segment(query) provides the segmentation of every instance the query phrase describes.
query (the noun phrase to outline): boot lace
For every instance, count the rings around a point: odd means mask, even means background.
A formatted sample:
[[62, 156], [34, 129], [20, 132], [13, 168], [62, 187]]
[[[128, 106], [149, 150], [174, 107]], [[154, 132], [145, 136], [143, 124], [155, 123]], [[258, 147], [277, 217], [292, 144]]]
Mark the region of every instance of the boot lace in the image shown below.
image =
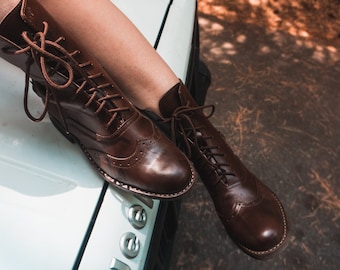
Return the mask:
[[[69, 52], [59, 43], [65, 40], [64, 37], [60, 37], [53, 41], [47, 39], [48, 27], [48, 23], [43, 21], [43, 31], [37, 33], [31, 38], [29, 32], [23, 32], [22, 37], [27, 44], [27, 46], [11, 53], [16, 54], [28, 53], [29, 57], [26, 63], [25, 78], [24, 103], [24, 110], [29, 119], [36, 122], [43, 120], [47, 113], [50, 96], [54, 98], [57, 104], [58, 110], [63, 120], [65, 126], [67, 131], [67, 125], [62, 112], [60, 101], [58, 100], [57, 91], [65, 90], [74, 82], [75, 72], [80, 75], [81, 80], [78, 85], [75, 94], [76, 95], [84, 91], [88, 94], [88, 99], [83, 106], [87, 108], [95, 101], [98, 105], [94, 113], [98, 114], [104, 107], [112, 116], [106, 124], [107, 129], [113, 122], [121, 111], [126, 111], [131, 109], [128, 107], [122, 107], [118, 108], [114, 106], [108, 108], [104, 106], [111, 100], [124, 98], [118, 93], [107, 94], [103, 89], [115, 87], [111, 83], [97, 84], [94, 80], [104, 76], [103, 72], [92, 75], [87, 74], [84, 68], [91, 67], [92, 63], [90, 61], [83, 63], [78, 63], [75, 57], [81, 52], [77, 50]], [[38, 63], [41, 71], [46, 83], [45, 88], [46, 92], [44, 104], [44, 109], [40, 116], [36, 117], [32, 115], [28, 107], [28, 99], [30, 80], [31, 67], [34, 62]], [[57, 82], [52, 79], [53, 75], [62, 69], [62, 74], [65, 79], [64, 83]], [[51, 62], [56, 63], [55, 68], [50, 65]]]
[[[219, 157], [223, 157], [226, 155], [217, 149], [221, 148], [208, 142], [214, 138], [212, 135], [205, 135], [204, 130], [207, 128], [203, 125], [199, 125], [194, 122], [195, 114], [200, 113], [201, 117], [210, 118], [213, 114], [215, 109], [214, 105], [210, 105], [191, 107], [188, 105], [177, 107], [170, 118], [164, 120], [164, 123], [170, 124], [170, 128], [171, 140], [180, 145], [187, 154], [190, 159], [193, 154], [191, 149], [197, 148], [206, 157], [204, 161], [213, 167], [213, 168], [226, 184], [228, 183], [228, 176], [236, 176], [230, 169], [230, 164], [220, 161]], [[203, 114], [203, 110], [210, 109], [210, 111], [207, 115]], [[220, 132], [220, 136], [224, 137]]]

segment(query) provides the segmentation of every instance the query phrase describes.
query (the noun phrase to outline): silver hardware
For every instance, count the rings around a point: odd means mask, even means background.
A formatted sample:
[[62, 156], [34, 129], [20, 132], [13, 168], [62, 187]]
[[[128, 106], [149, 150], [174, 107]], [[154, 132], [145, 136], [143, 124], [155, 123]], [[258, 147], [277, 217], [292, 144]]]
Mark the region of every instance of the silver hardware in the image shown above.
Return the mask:
[[132, 226], [137, 229], [141, 229], [146, 225], [147, 219], [147, 214], [145, 210], [142, 206], [138, 205], [132, 205], [129, 210], [128, 215], [128, 219]]
[[131, 270], [131, 268], [127, 265], [119, 260], [115, 258], [113, 258], [111, 263], [110, 270]]
[[140, 195], [134, 194], [133, 196], [142, 202], [148, 207], [151, 209], [153, 208], [154, 203], [153, 199], [145, 197], [146, 196], [142, 196]]
[[136, 235], [134, 233], [128, 232], [121, 237], [120, 243], [120, 247], [122, 254], [128, 258], [133, 258], [137, 256], [139, 252], [140, 246], [140, 242]]

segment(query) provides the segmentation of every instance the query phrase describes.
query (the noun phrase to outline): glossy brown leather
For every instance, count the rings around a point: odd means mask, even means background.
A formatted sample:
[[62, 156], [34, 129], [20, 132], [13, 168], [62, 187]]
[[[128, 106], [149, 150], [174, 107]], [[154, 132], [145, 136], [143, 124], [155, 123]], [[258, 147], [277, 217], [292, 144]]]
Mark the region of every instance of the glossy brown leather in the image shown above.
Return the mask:
[[276, 195], [247, 169], [227, 144], [224, 138], [213, 126], [203, 113], [203, 109], [213, 109], [213, 106], [198, 107], [191, 95], [184, 85], [180, 83], [167, 92], [158, 105], [164, 118], [161, 122], [165, 128], [167, 126], [173, 140], [177, 141], [193, 162], [195, 167], [208, 190], [213, 201], [217, 212], [227, 232], [236, 244], [249, 255], [259, 259], [265, 259], [282, 248], [286, 242], [288, 231], [288, 225], [286, 215], [282, 205]]
[[[78, 143], [91, 163], [105, 180], [122, 189], [154, 198], [166, 199], [177, 197], [187, 192], [194, 183], [195, 175], [191, 164], [182, 152], [166, 137], [124, 97], [122, 93], [97, 62], [86, 52], [86, 48], [79, 46], [69, 37], [62, 30], [43, 8], [35, 1], [30, 0], [18, 5], [5, 19], [0, 26], [0, 56], [6, 60], [22, 69], [27, 74], [26, 83], [28, 85], [28, 77], [32, 78], [34, 90], [45, 102], [46, 110], [55, 126], [71, 141]], [[29, 106], [25, 106], [27, 115], [34, 121], [40, 121], [44, 116], [36, 118], [29, 112]]]

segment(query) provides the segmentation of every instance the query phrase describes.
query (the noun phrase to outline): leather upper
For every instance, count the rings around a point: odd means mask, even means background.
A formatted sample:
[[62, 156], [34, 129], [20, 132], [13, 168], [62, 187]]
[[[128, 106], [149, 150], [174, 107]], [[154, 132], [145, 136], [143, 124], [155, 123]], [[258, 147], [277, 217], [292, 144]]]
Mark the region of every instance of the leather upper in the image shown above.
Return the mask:
[[[98, 62], [87, 52], [84, 43], [82, 46], [73, 41], [67, 34], [35, 0], [24, 1], [11, 12], [0, 25], [0, 56], [6, 60], [22, 69], [27, 74], [26, 84], [28, 84], [28, 77], [32, 78], [34, 91], [45, 101], [46, 110], [55, 126], [70, 140], [78, 143], [88, 158], [103, 178], [118, 187], [147, 196], [158, 198], [174, 198], [187, 192], [194, 183], [195, 175], [190, 163], [177, 147], [160, 132], [149, 119], [145, 118], [125, 97], [119, 88], [109, 77]], [[32, 120], [38, 121], [44, 117], [34, 118], [29, 111], [29, 104], [25, 111]], [[27, 85], [25, 95], [29, 88]]]
[[252, 256], [261, 259], [265, 258], [280, 249], [283, 245], [287, 238], [288, 226], [285, 212], [281, 203], [275, 194], [247, 169], [227, 144], [222, 134], [216, 130], [204, 114], [203, 109], [212, 109], [210, 116], [213, 112], [213, 106], [198, 106], [184, 85], [180, 83], [169, 91], [160, 102], [160, 108], [163, 118], [160, 122], [188, 155], [194, 164], [202, 180], [207, 188], [214, 203], [217, 212], [230, 237], [247, 253]]

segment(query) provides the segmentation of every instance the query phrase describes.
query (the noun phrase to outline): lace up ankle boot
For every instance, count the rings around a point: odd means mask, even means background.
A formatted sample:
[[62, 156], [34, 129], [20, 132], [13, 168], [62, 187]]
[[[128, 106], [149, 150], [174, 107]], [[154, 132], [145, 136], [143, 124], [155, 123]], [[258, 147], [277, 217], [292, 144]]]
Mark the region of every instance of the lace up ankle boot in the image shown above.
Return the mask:
[[185, 86], [180, 83], [167, 92], [160, 101], [159, 106], [162, 116], [162, 120], [151, 113], [146, 113], [163, 128], [164, 132], [171, 135], [172, 140], [176, 142], [190, 158], [206, 187], [214, 203], [218, 215], [231, 239], [247, 254], [258, 259], [266, 259], [284, 247], [287, 239], [288, 227], [286, 215], [283, 207], [277, 196], [245, 167], [227, 144], [224, 138], [213, 126], [204, 114], [203, 109], [211, 108], [211, 115], [213, 111], [213, 106], [198, 106]]
[[[26, 83], [24, 101], [26, 114], [32, 121], [41, 121], [47, 113], [58, 130], [71, 141], [79, 144], [88, 159], [104, 179], [113, 185], [122, 189], [153, 198], [168, 199], [177, 197], [188, 191], [193, 184], [195, 178], [194, 171], [187, 157], [146, 118], [130, 103], [93, 57], [88, 54], [85, 47], [80, 45], [63, 33], [62, 29], [36, 1], [27, 0], [19, 4], [0, 24], [0, 56], [23, 70], [26, 74]], [[40, 117], [35, 117], [30, 113], [27, 103], [30, 78], [33, 82], [33, 89], [42, 99], [46, 108]]]

